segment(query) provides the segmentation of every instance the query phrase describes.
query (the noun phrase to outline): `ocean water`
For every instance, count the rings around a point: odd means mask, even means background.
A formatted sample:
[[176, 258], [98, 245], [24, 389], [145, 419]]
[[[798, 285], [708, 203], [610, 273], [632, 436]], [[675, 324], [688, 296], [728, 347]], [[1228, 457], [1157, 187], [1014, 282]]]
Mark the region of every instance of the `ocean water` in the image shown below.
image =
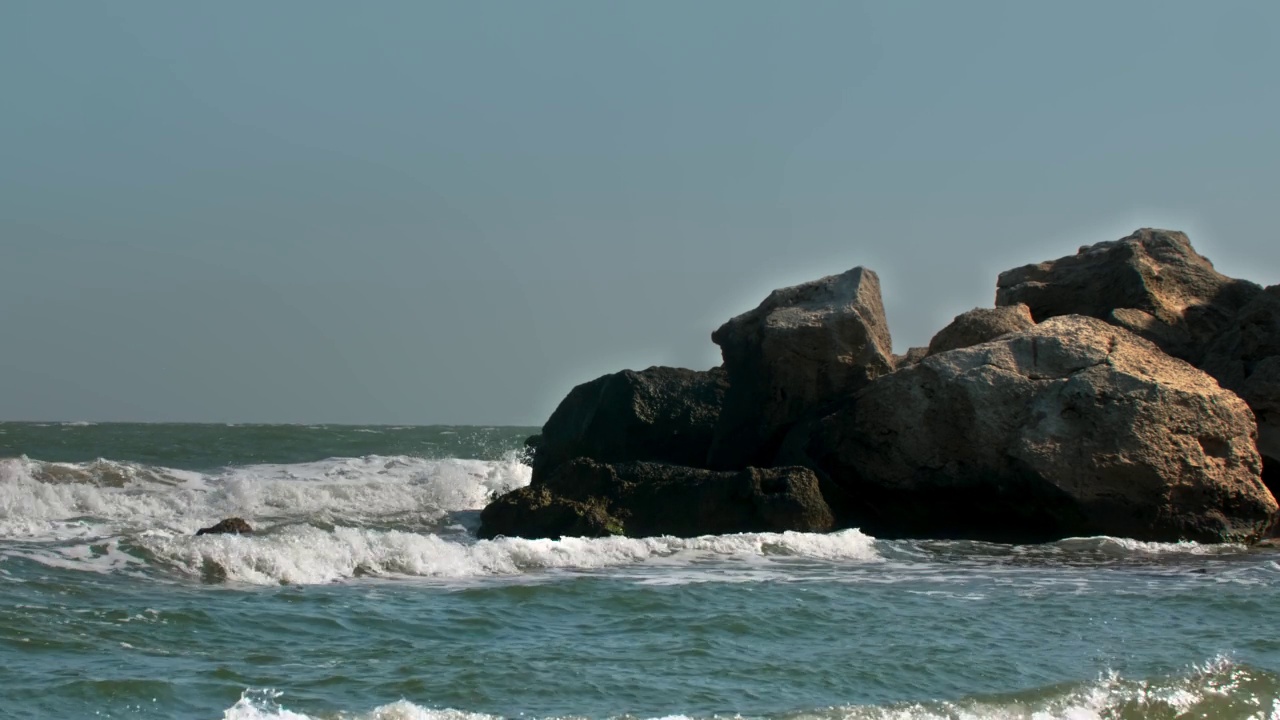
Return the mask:
[[[1280, 553], [1234, 546], [1141, 543], [1102, 536], [1027, 547], [968, 542], [881, 541], [853, 529], [828, 535], [748, 534], [682, 539], [474, 540], [478, 511], [491, 495], [529, 482], [517, 450], [533, 428], [0, 424], [0, 718], [331, 718], [464, 720], [570, 718], [972, 719], [1217, 718], [1280, 719]], [[232, 514], [246, 517], [260, 532], [252, 536], [192, 536], [195, 530]]]

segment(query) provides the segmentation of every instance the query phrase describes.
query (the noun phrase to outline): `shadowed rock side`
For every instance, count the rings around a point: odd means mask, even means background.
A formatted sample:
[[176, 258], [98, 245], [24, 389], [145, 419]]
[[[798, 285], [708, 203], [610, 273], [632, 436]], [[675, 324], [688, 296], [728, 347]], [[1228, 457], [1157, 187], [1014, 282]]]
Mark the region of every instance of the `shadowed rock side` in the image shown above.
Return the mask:
[[825, 532], [833, 529], [832, 515], [820, 493], [816, 476], [806, 468], [747, 469], [739, 472], [720, 472], [654, 463], [628, 463], [612, 465], [581, 458], [560, 465], [541, 485], [524, 487], [503, 495], [483, 510], [478, 536], [487, 539], [501, 535], [530, 538], [621, 535], [636, 537], [667, 535], [683, 537], [740, 532]]
[[1263, 290], [1255, 284], [1218, 274], [1210, 261], [1194, 251], [1185, 233], [1147, 228], [1139, 230], [1123, 239], [1082, 247], [1076, 255], [1006, 271], [997, 278], [997, 307], [1025, 303], [1037, 321], [1056, 316], [1078, 314], [1102, 319], [1125, 328], [1157, 344], [1167, 353], [1199, 365], [1203, 347], [1233, 321], [1238, 311]]
[[789, 427], [803, 416], [866, 385], [871, 379], [893, 371], [894, 358], [877, 275], [859, 266], [843, 274], [772, 292], [757, 308], [729, 320], [712, 334], [712, 340], [721, 347], [729, 383], [724, 408], [717, 424], [707, 465], [719, 469], [735, 469], [770, 462]]
[[695, 466], [703, 465], [710, 447], [713, 429], [719, 416], [727, 387], [725, 372], [718, 368], [704, 372], [668, 367], [652, 367], [639, 372], [628, 370], [604, 376], [575, 387], [560, 404], [544, 426], [541, 435], [529, 440], [534, 447], [533, 484], [539, 484], [547, 474], [561, 464], [576, 457], [588, 457], [604, 462], [652, 461]]
[[1280, 471], [1280, 293], [1271, 288], [1257, 296], [1240, 311], [1234, 321], [1209, 346], [1204, 353], [1203, 368], [1218, 379], [1223, 386], [1234, 391], [1249, 404], [1255, 415], [1258, 427], [1258, 448], [1264, 459], [1266, 482], [1274, 493], [1280, 492], [1277, 475]]
[[929, 347], [910, 347], [906, 353], [900, 355], [896, 354], [892, 357], [895, 369], [899, 369], [913, 365], [926, 357], [929, 353]]
[[932, 337], [925, 356], [984, 343], [1008, 333], [1027, 329], [1035, 325], [1029, 307], [1023, 304], [1016, 304], [1011, 306], [992, 308], [977, 308], [956, 316], [952, 322]]
[[876, 536], [965, 538], [1017, 542], [1046, 541], [1068, 536], [1104, 534], [1148, 540], [1248, 541], [1264, 535], [1278, 506], [1261, 481], [1252, 414], [1244, 403], [1207, 375], [1126, 331], [1090, 317], [1051, 318], [1036, 327], [980, 345], [933, 355], [914, 366], [874, 381], [847, 406], [816, 423], [806, 448], [808, 456], [845, 494], [853, 515], [843, 519]]

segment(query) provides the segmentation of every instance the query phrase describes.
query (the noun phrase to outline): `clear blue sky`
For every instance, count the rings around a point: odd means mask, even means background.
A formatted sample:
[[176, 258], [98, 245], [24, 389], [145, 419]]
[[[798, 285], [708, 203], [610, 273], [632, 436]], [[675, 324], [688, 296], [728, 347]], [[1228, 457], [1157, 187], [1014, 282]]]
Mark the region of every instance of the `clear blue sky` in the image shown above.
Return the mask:
[[720, 360], [708, 334], [726, 318], [753, 307], [771, 289], [865, 264], [880, 274], [897, 351], [922, 343], [961, 310], [992, 303], [996, 273], [1150, 225], [1184, 229], [1224, 273], [1280, 283], [1280, 3], [1270, 2], [520, 2], [10, 2], [0, 3], [0, 419], [42, 419], [540, 424], [570, 386], [612, 370], [660, 363], [706, 368]]

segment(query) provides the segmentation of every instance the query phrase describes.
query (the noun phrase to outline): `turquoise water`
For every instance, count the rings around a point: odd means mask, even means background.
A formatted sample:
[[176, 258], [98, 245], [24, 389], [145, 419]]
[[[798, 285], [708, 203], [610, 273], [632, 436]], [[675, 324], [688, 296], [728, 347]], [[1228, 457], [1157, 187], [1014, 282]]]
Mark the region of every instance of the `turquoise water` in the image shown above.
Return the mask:
[[[1064, 718], [1280, 718], [1280, 553], [1237, 547], [1139, 543], [1111, 538], [1085, 538], [1038, 546], [876, 540], [853, 529], [832, 535], [752, 534], [686, 539], [473, 540], [477, 511], [491, 495], [529, 481], [517, 451], [530, 428], [78, 425], [0, 423], [0, 634], [0, 717], [29, 718], [606, 718]], [[191, 536], [194, 530], [229, 515], [243, 515], [261, 531], [253, 537]]]

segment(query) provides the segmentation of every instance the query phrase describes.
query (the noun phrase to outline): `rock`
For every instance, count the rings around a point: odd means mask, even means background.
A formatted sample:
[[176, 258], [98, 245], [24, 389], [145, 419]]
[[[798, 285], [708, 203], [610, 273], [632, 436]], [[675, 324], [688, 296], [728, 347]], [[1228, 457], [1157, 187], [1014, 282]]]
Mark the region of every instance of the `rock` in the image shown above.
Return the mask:
[[1239, 309], [1262, 291], [1256, 284], [1230, 278], [1217, 272], [1210, 261], [1194, 251], [1185, 233], [1144, 228], [1123, 239], [1082, 247], [1076, 255], [1010, 270], [998, 276], [996, 306], [1027, 304], [1035, 321], [1075, 313], [1113, 322], [1157, 344], [1168, 354], [1199, 364], [1199, 351], [1234, 319]]
[[1101, 534], [1156, 541], [1248, 541], [1264, 536], [1277, 510], [1276, 501], [1261, 482], [1253, 418], [1243, 401], [1202, 372], [1127, 331], [1090, 317], [1068, 316], [1049, 319], [1032, 328], [982, 344], [930, 356], [917, 365], [877, 379], [846, 404], [817, 423], [805, 449], [814, 464], [854, 501], [847, 521], [878, 537], [967, 538], [1011, 542], [1041, 542], [1072, 536]]
[[929, 347], [912, 347], [904, 354], [900, 355], [896, 354], [892, 356], [894, 366], [895, 370], [910, 366], [917, 363], [929, 354]]
[[544, 485], [530, 485], [504, 494], [485, 507], [481, 514], [481, 523], [477, 535], [484, 540], [500, 536], [558, 539], [562, 537], [599, 537], [624, 534], [620, 521], [611, 516], [603, 502], [584, 502], [566, 499], [555, 494]]
[[1034, 326], [1035, 322], [1027, 305], [1020, 303], [991, 309], [983, 308], [976, 308], [955, 317], [953, 321], [933, 337], [925, 354], [930, 355], [983, 343], [1008, 333], [1024, 330]]
[[1240, 395], [1254, 412], [1258, 426], [1258, 448], [1264, 459], [1264, 479], [1275, 494], [1280, 491], [1280, 295], [1270, 289], [1259, 294], [1239, 311], [1232, 324], [1225, 328], [1204, 351], [1201, 366], [1224, 386]]
[[667, 535], [683, 537], [740, 532], [787, 531], [822, 532], [832, 529], [833, 518], [818, 488], [818, 482], [812, 471], [804, 468], [747, 469], [739, 472], [724, 472], [655, 463], [625, 463], [612, 465], [581, 458], [559, 465], [540, 485], [524, 487], [501, 496], [482, 511], [478, 537], [489, 539], [500, 535], [533, 538], [621, 535], [640, 537]]
[[212, 526], [200, 529], [196, 533], [197, 536], [209, 534], [252, 534], [253, 530], [249, 524], [241, 518], [237, 517], [224, 519]]
[[707, 465], [719, 469], [737, 469], [770, 461], [790, 426], [807, 413], [860, 389], [869, 381], [894, 369], [891, 340], [881, 300], [879, 281], [875, 273], [858, 266], [845, 273], [772, 292], [758, 307], [728, 321], [712, 334], [712, 340], [721, 347], [729, 384], [724, 407], [715, 430]]
[[[1169, 354], [1192, 362], [1245, 399], [1257, 417], [1259, 449], [1263, 457], [1265, 482], [1274, 492], [1280, 489], [1280, 399], [1266, 359], [1280, 355], [1280, 285], [1263, 289], [1253, 283], [1220, 275], [1208, 260], [1196, 253], [1183, 233], [1145, 228], [1122, 240], [1082, 248], [1076, 256], [1007, 271], [998, 280], [997, 305], [1026, 301], [1036, 318], [1075, 313], [1101, 318], [1151, 340]], [[1259, 367], [1264, 372], [1251, 380]]]
[[1263, 481], [1274, 495], [1280, 495], [1280, 356], [1272, 356], [1260, 362], [1238, 392], [1250, 405], [1254, 412], [1258, 427], [1257, 446], [1263, 460]]
[[528, 440], [536, 447], [533, 453], [534, 485], [559, 465], [575, 457], [589, 457], [606, 463], [648, 461], [700, 466], [705, 462], [727, 388], [726, 374], [718, 368], [703, 372], [667, 367], [651, 367], [639, 372], [628, 370], [603, 376], [574, 388], [563, 400], [545, 424], [540, 435]]

